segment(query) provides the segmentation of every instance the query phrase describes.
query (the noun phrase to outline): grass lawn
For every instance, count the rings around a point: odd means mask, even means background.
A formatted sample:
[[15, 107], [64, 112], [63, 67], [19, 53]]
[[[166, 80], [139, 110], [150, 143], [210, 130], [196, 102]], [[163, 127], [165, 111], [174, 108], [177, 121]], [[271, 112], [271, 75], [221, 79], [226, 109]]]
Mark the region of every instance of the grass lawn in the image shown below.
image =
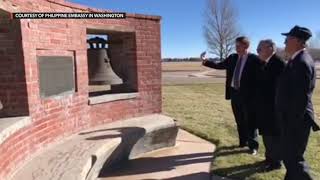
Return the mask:
[[165, 72], [169, 72], [186, 71], [202, 71], [210, 69], [204, 66], [202, 66], [201, 61], [196, 61], [198, 62], [162, 62], [162, 71]]
[[[261, 171], [262, 167], [260, 163], [264, 158], [264, 148], [260, 137], [260, 148], [257, 156], [248, 155], [246, 149], [232, 148], [238, 144], [237, 133], [230, 103], [224, 99], [224, 84], [204, 84], [202, 85], [190, 85], [168, 86], [163, 86], [163, 112], [177, 120], [181, 127], [195, 134], [208, 140], [217, 145], [217, 149], [214, 156], [212, 169], [213, 173], [218, 175], [237, 179], [260, 180], [283, 180], [285, 172], [285, 167], [279, 170], [266, 173]], [[320, 179], [320, 133], [312, 133], [305, 156], [310, 166], [315, 179]], [[317, 88], [313, 97], [316, 114], [320, 117], [320, 88]]]

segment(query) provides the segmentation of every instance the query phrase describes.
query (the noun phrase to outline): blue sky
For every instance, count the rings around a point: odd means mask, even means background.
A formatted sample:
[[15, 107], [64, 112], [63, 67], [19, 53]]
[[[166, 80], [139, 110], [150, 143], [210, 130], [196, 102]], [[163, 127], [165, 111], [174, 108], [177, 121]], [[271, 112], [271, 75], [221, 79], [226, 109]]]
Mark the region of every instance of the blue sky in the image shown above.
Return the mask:
[[[207, 49], [207, 45], [203, 36], [203, 31], [202, 26], [204, 22], [204, 11], [207, 0], [116, 0], [70, 0], [73, 2], [93, 7], [131, 13], [136, 13], [156, 15], [162, 16], [161, 27], [161, 33], [162, 57], [176, 57], [180, 58], [187, 57], [198, 57], [200, 53]], [[313, 31], [313, 33], [320, 31], [320, 0], [231, 0], [237, 12], [238, 18], [237, 22], [240, 29], [243, 34], [248, 36], [252, 40], [251, 50], [255, 53], [256, 46], [260, 39], [271, 38], [276, 42], [278, 47], [283, 47], [284, 38], [280, 33], [289, 31], [294, 25], [298, 25], [307, 27]]]

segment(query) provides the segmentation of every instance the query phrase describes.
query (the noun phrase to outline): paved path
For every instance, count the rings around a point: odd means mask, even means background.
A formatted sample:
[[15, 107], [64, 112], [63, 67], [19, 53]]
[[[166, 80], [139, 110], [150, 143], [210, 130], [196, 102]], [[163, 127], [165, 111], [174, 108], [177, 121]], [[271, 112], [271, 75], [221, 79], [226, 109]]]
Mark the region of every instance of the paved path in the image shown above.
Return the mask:
[[225, 81], [225, 71], [217, 70], [210, 70], [208, 71], [182, 71], [166, 72], [162, 72], [162, 84], [165, 85], [169, 85], [196, 84], [215, 83], [224, 83]]
[[[210, 180], [210, 169], [215, 147], [213, 144], [182, 130], [179, 130], [176, 147], [160, 150], [146, 154], [139, 158], [132, 160], [124, 164], [104, 177], [101, 177], [101, 180], [171, 180]], [[221, 178], [214, 178], [214, 180], [217, 180]]]

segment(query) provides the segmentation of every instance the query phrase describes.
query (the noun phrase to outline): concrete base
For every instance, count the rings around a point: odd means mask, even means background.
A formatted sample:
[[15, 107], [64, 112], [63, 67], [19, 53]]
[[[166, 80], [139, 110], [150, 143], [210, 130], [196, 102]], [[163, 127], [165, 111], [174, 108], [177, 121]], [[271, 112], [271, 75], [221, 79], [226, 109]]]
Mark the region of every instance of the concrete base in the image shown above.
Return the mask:
[[99, 180], [210, 180], [211, 178], [210, 171], [211, 163], [213, 159], [213, 153], [215, 149], [214, 145], [183, 130], [179, 130], [176, 147], [167, 148], [147, 153], [140, 157], [119, 165], [117, 168], [105, 170], [101, 175]]
[[129, 157], [138, 156], [149, 151], [166, 147], [174, 146], [177, 133], [177, 127], [172, 118], [158, 114], [155, 114], [146, 116], [119, 121], [113, 123], [107, 124], [91, 129], [85, 131], [75, 135], [56, 145], [47, 149], [43, 149], [42, 152], [34, 157], [19, 170], [14, 175], [13, 180], [74, 180], [93, 180], [97, 178], [102, 168], [107, 169], [113, 165], [121, 162], [125, 162]]

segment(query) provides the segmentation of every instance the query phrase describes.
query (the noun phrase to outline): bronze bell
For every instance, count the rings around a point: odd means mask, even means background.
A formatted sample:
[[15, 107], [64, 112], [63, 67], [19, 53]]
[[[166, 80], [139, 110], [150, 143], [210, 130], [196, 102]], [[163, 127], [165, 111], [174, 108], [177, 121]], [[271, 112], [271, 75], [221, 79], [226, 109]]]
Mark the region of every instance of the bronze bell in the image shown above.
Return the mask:
[[[122, 84], [123, 82], [115, 73], [112, 68], [108, 54], [107, 48], [105, 48], [107, 41], [102, 38], [96, 37], [88, 40], [86, 41], [89, 43], [90, 47], [87, 51], [88, 59], [89, 81], [89, 85], [105, 85], [118, 84]], [[96, 45], [94, 48], [94, 44]]]

